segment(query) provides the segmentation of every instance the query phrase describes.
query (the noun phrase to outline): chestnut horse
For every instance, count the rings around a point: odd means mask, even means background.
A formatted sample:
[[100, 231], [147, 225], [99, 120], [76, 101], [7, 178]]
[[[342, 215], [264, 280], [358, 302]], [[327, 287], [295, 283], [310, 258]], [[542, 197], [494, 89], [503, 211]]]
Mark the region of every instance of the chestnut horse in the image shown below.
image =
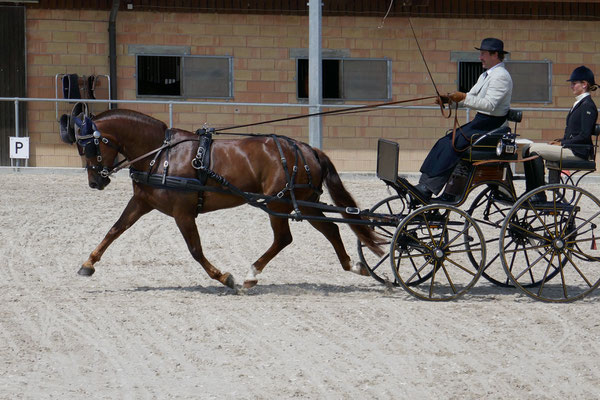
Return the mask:
[[[146, 155], [163, 146], [167, 127], [163, 122], [136, 111], [119, 109], [106, 111], [93, 118], [93, 135], [78, 134], [71, 137], [70, 143], [75, 143], [85, 159], [90, 188], [102, 190], [110, 183], [109, 174], [118, 154], [122, 154], [136, 171], [149, 171], [151, 161], [158, 153]], [[95, 272], [95, 265], [112, 242], [144, 215], [154, 209], [173, 217], [194, 259], [200, 263], [210, 277], [231, 288], [236, 287], [233, 277], [229, 272], [223, 273], [207, 260], [203, 253], [195, 219], [198, 214], [199, 192], [174, 190], [151, 186], [134, 180], [132, 197], [119, 218], [82, 266], [78, 273], [87, 277]], [[287, 180], [278, 146], [273, 137], [264, 135], [254, 135], [240, 139], [214, 140], [210, 151], [211, 161], [210, 169], [244, 192], [274, 196], [286, 187]], [[356, 203], [344, 187], [332, 162], [322, 151], [288, 138], [280, 137], [279, 145], [290, 166], [295, 165], [299, 150], [301, 154], [300, 161], [308, 166], [309, 173], [305, 168], [298, 168], [296, 179], [297, 184], [309, 182], [308, 174], [310, 173], [312, 186], [293, 190], [297, 200], [317, 201], [324, 181], [335, 204], [341, 207], [355, 207]], [[184, 130], [172, 129], [168, 163], [168, 175], [185, 178], [197, 178], [197, 172], [191, 164], [198, 150], [198, 135]], [[293, 241], [288, 219], [269, 215], [274, 237], [273, 242], [266, 252], [252, 264], [243, 285], [247, 288], [257, 284], [257, 276], [271, 259]], [[308, 221], [330, 241], [344, 270], [368, 276], [367, 268], [359, 263], [353, 265], [343, 245], [337, 225], [329, 220], [310, 220]], [[246, 199], [231, 192], [204, 191], [201, 213], [238, 206], [245, 203]], [[360, 240], [377, 254], [382, 254], [373, 230], [366, 225], [352, 224], [351, 228]], [[268, 209], [288, 214], [293, 211], [291, 202], [268, 202]], [[304, 205], [298, 206], [303, 216], [324, 216], [322, 210]], [[156, 174], [164, 173], [165, 151], [156, 160]], [[209, 178], [205, 185], [223, 187], [213, 179]], [[359, 219], [359, 216], [342, 213], [343, 218]]]

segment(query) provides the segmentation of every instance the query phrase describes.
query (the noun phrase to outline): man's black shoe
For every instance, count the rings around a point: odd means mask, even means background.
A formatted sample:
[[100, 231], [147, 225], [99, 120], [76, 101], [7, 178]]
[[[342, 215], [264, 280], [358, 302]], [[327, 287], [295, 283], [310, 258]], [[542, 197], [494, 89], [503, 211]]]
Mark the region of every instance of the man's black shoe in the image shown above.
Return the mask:
[[540, 192], [535, 194], [529, 198], [529, 201], [533, 203], [543, 203], [547, 202], [547, 200], [545, 192]]
[[433, 194], [429, 188], [427, 188], [424, 184], [420, 183], [415, 186], [414, 187], [422, 199], [428, 201], [431, 199], [432, 195]]
[[451, 203], [456, 201], [456, 196], [448, 194], [449, 193], [443, 193], [442, 195], [432, 200], [446, 203]]

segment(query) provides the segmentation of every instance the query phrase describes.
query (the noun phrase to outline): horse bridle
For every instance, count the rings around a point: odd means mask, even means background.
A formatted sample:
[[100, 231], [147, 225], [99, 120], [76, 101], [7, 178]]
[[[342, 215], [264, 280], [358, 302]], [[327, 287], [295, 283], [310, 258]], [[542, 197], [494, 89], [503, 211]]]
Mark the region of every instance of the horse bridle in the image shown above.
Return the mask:
[[124, 159], [110, 167], [104, 165], [100, 145], [101, 143], [113, 148], [120, 154], [126, 157], [121, 148], [118, 144], [112, 142], [100, 132], [95, 123], [86, 116], [83, 121], [78, 118], [74, 120], [75, 124], [79, 127], [79, 130], [75, 130], [75, 142], [78, 147], [79, 154], [89, 159], [95, 157], [99, 164], [91, 166], [86, 165], [85, 169], [97, 172], [101, 177], [106, 178], [115, 173], [139, 161], [168, 148], [173, 147], [181, 143], [191, 141], [198, 141], [198, 139], [184, 139], [173, 143], [166, 138], [163, 145], [140, 156], [132, 160]]
[[80, 128], [75, 130], [75, 141], [77, 145], [79, 154], [93, 160], [94, 156], [99, 164], [90, 166], [86, 165], [86, 169], [91, 170], [98, 173], [101, 177], [106, 178], [118, 170], [120, 166], [128, 160], [125, 159], [115, 164], [109, 168], [103, 164], [103, 158], [100, 145], [102, 143], [115, 149], [118, 153], [122, 154], [120, 146], [112, 142], [100, 132], [94, 122], [85, 116], [83, 121], [77, 118], [73, 122]]

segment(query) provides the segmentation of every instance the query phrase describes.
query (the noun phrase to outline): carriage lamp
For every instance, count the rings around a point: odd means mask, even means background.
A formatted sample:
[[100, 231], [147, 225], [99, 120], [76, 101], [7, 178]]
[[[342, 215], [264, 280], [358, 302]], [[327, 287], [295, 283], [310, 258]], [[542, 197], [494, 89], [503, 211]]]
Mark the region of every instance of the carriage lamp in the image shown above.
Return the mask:
[[508, 133], [503, 135], [503, 136], [498, 142], [496, 148], [496, 153], [499, 157], [505, 154], [515, 154], [517, 151], [517, 147], [515, 139], [516, 135], [510, 134], [512, 133]]

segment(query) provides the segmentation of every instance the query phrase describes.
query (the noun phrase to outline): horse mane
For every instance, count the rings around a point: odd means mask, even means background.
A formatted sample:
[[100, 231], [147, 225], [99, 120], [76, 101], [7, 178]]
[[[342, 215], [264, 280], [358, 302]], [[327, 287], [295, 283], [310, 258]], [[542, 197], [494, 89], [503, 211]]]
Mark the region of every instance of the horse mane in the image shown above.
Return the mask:
[[155, 127], [159, 127], [163, 131], [167, 129], [167, 125], [163, 122], [157, 119], [150, 116], [137, 111], [132, 110], [128, 109], [109, 109], [99, 114], [93, 118], [94, 122], [99, 122], [105, 120], [109, 120], [115, 118], [122, 118], [129, 119], [135, 122], [146, 124]]

